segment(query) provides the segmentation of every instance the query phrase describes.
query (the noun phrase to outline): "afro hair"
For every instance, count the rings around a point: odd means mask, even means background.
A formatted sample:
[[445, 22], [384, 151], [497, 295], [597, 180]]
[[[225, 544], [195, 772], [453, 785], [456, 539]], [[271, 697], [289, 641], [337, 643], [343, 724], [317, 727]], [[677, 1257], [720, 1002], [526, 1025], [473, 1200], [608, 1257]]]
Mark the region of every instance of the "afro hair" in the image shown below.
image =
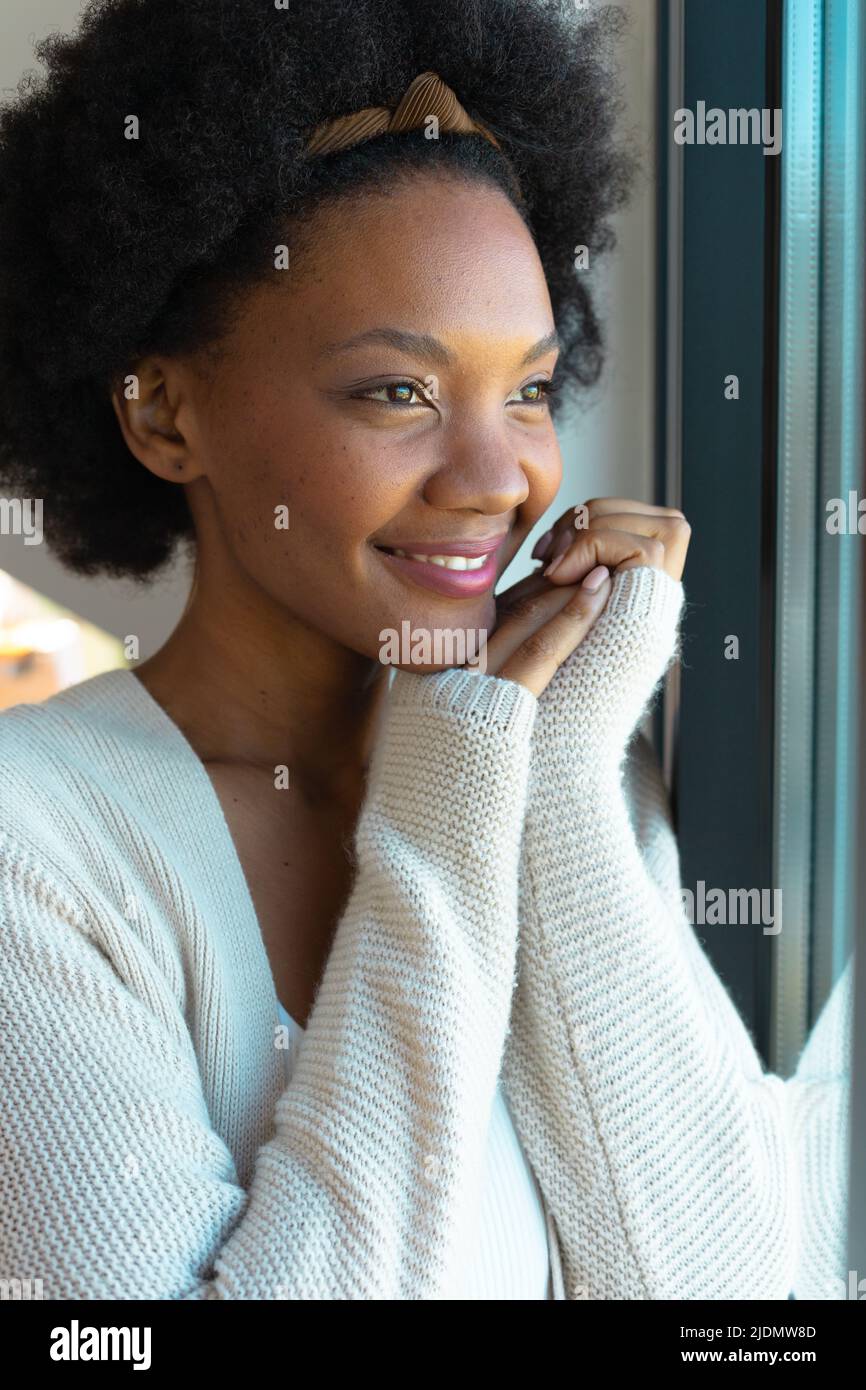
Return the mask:
[[[492, 180], [510, 196], [534, 235], [563, 347], [556, 376], [563, 387], [551, 409], [599, 378], [603, 344], [587, 273], [575, 271], [575, 247], [587, 246], [591, 263], [614, 242], [609, 217], [626, 199], [635, 164], [616, 137], [615, 41], [626, 19], [618, 7], [584, 9], [573, 0], [290, 0], [89, 0], [74, 35], [50, 35], [35, 48], [44, 72], [27, 72], [0, 111], [0, 487], [47, 500], [45, 538], [62, 562], [79, 573], [150, 578], [195, 534], [183, 487], [156, 478], [128, 451], [111, 404], [110, 391], [145, 353], [216, 353], [238, 294], [274, 272], [272, 247], [327, 198], [346, 196], [437, 161], [468, 176]], [[303, 146], [317, 123], [369, 105], [395, 105], [414, 76], [429, 68], [440, 74], [471, 114], [495, 134], [503, 153], [479, 135], [383, 135], [345, 151], [309, 160]], [[131, 114], [138, 119], [138, 139], [127, 138]]]

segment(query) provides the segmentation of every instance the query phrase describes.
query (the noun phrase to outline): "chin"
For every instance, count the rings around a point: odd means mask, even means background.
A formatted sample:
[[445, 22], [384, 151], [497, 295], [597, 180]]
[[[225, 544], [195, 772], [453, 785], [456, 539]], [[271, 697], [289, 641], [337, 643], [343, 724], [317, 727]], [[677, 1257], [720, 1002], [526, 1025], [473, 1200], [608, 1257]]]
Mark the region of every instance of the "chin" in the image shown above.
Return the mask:
[[485, 669], [485, 644], [492, 632], [496, 613], [492, 591], [482, 602], [438, 605], [433, 609], [421, 604], [411, 615], [404, 610], [398, 615], [383, 619], [378, 635], [379, 641], [374, 656], [384, 665], [419, 674], [429, 674], [455, 667], [467, 667], [481, 671]]

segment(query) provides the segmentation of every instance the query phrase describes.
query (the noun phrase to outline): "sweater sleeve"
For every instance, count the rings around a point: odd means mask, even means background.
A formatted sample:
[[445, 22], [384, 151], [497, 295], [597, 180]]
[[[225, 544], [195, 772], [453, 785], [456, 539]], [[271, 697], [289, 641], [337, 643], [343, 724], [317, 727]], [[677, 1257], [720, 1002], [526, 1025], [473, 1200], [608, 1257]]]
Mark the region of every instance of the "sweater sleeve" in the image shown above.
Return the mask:
[[522, 1118], [530, 1152], [545, 1169], [539, 1176], [560, 1235], [568, 1297], [598, 1299], [787, 1298], [793, 1285], [798, 1231], [798, 1190], [785, 1081], [764, 1071], [738, 1013], [706, 958], [682, 907], [676, 861], [644, 807], [642, 849], [625, 783], [630, 739], [677, 647], [683, 588], [655, 567], [641, 567], [615, 575], [607, 607], [541, 698], [534, 735], [523, 861], [520, 972], [508, 1071], [523, 1071], [526, 1112]]
[[859, 1289], [852, 1291], [851, 1282], [860, 1283], [858, 1274], [850, 1275], [847, 1249], [850, 1169], [851, 1056], [853, 1036], [853, 956], [849, 957], [824, 1003], [800, 1057], [795, 1074], [786, 1083], [791, 1114], [793, 1160], [800, 1193], [800, 1229], [793, 1291], [797, 1300], [837, 1300], [863, 1297]]
[[536, 698], [522, 686], [486, 674], [452, 670], [428, 675], [397, 672], [387, 698], [356, 833], [355, 879], [317, 993], [290, 1083], [277, 1101], [273, 1137], [260, 1148], [248, 1192], [240, 1188], [231, 1155], [209, 1120], [192, 1048], [178, 1045], [178, 1030], [130, 989], [91, 923], [87, 892], [53, 876], [1, 820], [0, 836], [0, 1277], [42, 1277], [45, 1297], [80, 1299], [394, 1299], [446, 1297], [483, 1180], [485, 1144], [516, 979], [517, 873]]
[[[848, 1298], [847, 1247], [851, 1078], [851, 1053], [853, 1034], [853, 960], [850, 956], [822, 1007], [791, 1076], [784, 1081], [789, 1127], [792, 1200], [799, 1219], [793, 1235], [797, 1250], [792, 1287], [796, 1300]], [[630, 744], [624, 782], [642, 855], [658, 890], [676, 913], [682, 900], [679, 856], [665, 785], [652, 748], [641, 735]], [[753, 1080], [764, 1075], [754, 1044], [736, 1007], [692, 929], [685, 935], [698, 989], [726, 1032], [745, 1075]]]

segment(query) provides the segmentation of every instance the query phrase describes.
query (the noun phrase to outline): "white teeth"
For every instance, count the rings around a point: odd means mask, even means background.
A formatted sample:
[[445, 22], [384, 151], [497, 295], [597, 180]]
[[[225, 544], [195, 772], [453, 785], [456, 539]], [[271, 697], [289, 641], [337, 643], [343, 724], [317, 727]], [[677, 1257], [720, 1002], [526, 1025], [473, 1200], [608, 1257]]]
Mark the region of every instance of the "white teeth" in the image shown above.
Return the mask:
[[437, 565], [454, 570], [476, 570], [482, 568], [487, 561], [488, 556], [470, 557], [457, 555], [439, 556], [432, 556], [408, 553], [396, 548], [393, 553], [399, 556]]

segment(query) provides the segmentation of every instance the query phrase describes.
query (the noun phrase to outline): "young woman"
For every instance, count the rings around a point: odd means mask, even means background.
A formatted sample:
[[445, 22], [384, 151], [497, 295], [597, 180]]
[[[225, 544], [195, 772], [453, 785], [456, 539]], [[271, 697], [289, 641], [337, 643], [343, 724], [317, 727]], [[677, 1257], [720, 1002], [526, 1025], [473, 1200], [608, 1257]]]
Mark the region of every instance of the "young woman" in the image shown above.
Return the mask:
[[[636, 728], [676, 648], [689, 529], [681, 512], [612, 497], [565, 509], [539, 549], [545, 568], [496, 601], [496, 580], [557, 496], [561, 475], [552, 392], [596, 379], [601, 337], [576, 245], [596, 259], [627, 184], [628, 158], [615, 144], [607, 57], [615, 19], [581, 19], [571, 3], [451, 0], [434, 5], [335, 0], [284, 7], [245, 0], [119, 0], [89, 4], [77, 35], [42, 44], [48, 75], [7, 104], [0, 129], [0, 457], [6, 490], [44, 498], [46, 539], [75, 571], [151, 578], [182, 543], [194, 546], [195, 578], [181, 623], [156, 654], [0, 716], [1, 1276], [41, 1276], [46, 1298], [196, 1299], [785, 1297], [797, 1278], [786, 1083], [763, 1072], [746, 1031], [681, 911], [678, 862], [658, 770]], [[389, 665], [382, 644], [404, 631], [487, 640], [480, 669], [405, 650]]]

